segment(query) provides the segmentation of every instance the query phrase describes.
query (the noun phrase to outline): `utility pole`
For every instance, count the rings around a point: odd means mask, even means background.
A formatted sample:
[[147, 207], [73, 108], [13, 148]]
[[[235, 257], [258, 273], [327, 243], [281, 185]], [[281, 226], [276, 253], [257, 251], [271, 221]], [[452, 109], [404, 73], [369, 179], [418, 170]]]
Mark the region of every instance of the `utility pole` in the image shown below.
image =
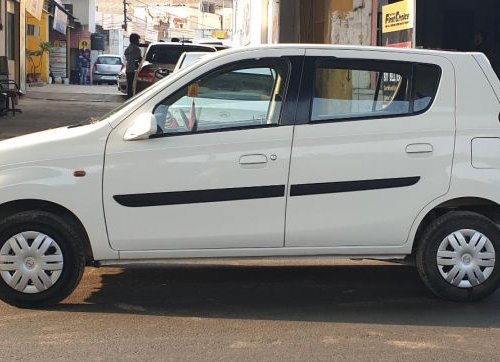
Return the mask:
[[224, 0], [222, 0], [222, 9], [221, 26], [221, 30], [224, 30], [224, 19], [225, 9], [225, 5]]
[[127, 4], [126, 0], [123, 0], [123, 8], [124, 22], [122, 26], [122, 27], [126, 33], [127, 30]]

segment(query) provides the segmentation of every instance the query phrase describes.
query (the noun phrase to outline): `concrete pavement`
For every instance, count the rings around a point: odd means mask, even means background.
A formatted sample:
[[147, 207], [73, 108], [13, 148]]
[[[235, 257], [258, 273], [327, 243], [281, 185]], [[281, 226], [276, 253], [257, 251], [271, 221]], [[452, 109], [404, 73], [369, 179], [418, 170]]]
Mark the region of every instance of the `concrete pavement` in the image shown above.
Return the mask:
[[18, 106], [24, 113], [18, 113], [14, 116], [10, 114], [0, 117], [0, 140], [28, 133], [74, 124], [85, 120], [91, 117], [98, 117], [108, 112], [122, 103], [114, 102], [99, 102], [71, 101], [39, 99], [33, 99], [25, 96], [21, 98]]
[[77, 123], [92, 117], [102, 116], [125, 101], [125, 96], [118, 91], [116, 86], [108, 85], [68, 85], [54, 84], [41, 87], [32, 87], [28, 88], [26, 95], [20, 98], [18, 107], [23, 113], [9, 114], [0, 117], [0, 140], [28, 133]]
[[62, 304], [54, 308], [42, 310], [21, 310], [0, 303], [0, 354], [6, 360], [94, 360], [213, 361], [488, 361], [499, 360], [500, 316], [500, 292], [480, 303], [466, 304], [445, 302], [434, 298], [422, 285], [414, 268], [392, 264], [319, 260], [284, 262], [277, 260], [203, 264], [176, 264], [158, 268], [100, 269], [88, 268], [77, 291]]
[[98, 102], [121, 102], [125, 99], [125, 95], [123, 93], [119, 92], [116, 85], [73, 85], [52, 84], [41, 87], [28, 87], [26, 94], [26, 98], [53, 100], [75, 101]]

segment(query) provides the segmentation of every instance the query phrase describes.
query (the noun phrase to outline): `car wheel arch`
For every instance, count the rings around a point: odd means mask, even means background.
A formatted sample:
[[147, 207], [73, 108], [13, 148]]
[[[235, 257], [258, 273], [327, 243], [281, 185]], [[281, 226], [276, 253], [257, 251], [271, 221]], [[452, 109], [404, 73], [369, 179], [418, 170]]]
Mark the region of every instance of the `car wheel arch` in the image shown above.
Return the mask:
[[467, 196], [462, 197], [457, 197], [442, 201], [428, 210], [423, 217], [421, 217], [412, 240], [412, 255], [415, 255], [423, 234], [429, 225], [436, 219], [451, 211], [471, 211], [482, 215], [490, 219], [500, 225], [500, 204], [486, 198]]
[[84, 248], [86, 259], [86, 264], [89, 265], [93, 263], [93, 253], [90, 242], [90, 239], [86, 230], [83, 224], [77, 216], [72, 211], [61, 205], [50, 201], [38, 199], [21, 199], [7, 202], [0, 205], [0, 219], [4, 218], [10, 215], [22, 212], [31, 211], [45, 211], [54, 213], [68, 221], [74, 226], [77, 232], [81, 235], [84, 242]]

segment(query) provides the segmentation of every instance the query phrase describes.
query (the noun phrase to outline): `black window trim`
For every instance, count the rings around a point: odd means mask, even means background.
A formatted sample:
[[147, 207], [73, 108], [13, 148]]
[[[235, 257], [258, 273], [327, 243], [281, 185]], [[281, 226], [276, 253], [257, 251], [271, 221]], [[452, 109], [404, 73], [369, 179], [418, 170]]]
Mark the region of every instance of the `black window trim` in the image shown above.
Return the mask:
[[[427, 112], [433, 105], [440, 87], [442, 75], [442, 69], [439, 65], [432, 63], [404, 61], [395, 60], [346, 58], [311, 56], [306, 56], [304, 62], [303, 79], [305, 83], [301, 90], [298, 102], [301, 106], [297, 110], [296, 121], [295, 125], [308, 124], [312, 125], [319, 124], [358, 121], [412, 117], [420, 115]], [[339, 69], [349, 69], [352, 67], [366, 67], [366, 70], [377, 70], [378, 67], [387, 64], [397, 65], [403, 68], [407, 67], [408, 76], [407, 95], [410, 99], [409, 110], [407, 113], [403, 113], [386, 115], [376, 115], [353, 117], [338, 118], [312, 121], [311, 119], [314, 94], [314, 85], [316, 68], [318, 63], [326, 61], [334, 63], [338, 63]], [[438, 80], [436, 89], [432, 98], [427, 107], [417, 112], [414, 112], [414, 100], [415, 67], [420, 65], [431, 66], [438, 70]], [[380, 72], [384, 69], [378, 69]]]
[[268, 124], [245, 126], [239, 126], [216, 129], [204, 130], [193, 132], [165, 133], [158, 133], [148, 137], [152, 139], [212, 133], [233, 131], [248, 130], [262, 128], [271, 128], [291, 125], [295, 125], [295, 115], [298, 105], [298, 101], [302, 78], [304, 67], [304, 56], [283, 56], [281, 57], [262, 57], [237, 61], [217, 67], [182, 85], [154, 106], [152, 111], [153, 115], [159, 105], [168, 98], [180, 91], [186, 86], [218, 71], [232, 69], [240, 69], [246, 66], [255, 66], [255, 61], [259, 64], [264, 61], [268, 61], [270, 65], [272, 61], [285, 61], [288, 67], [285, 85], [285, 92], [277, 124]]
[[270, 128], [275, 128], [281, 126], [278, 124], [264, 124], [260, 125], [238, 126], [222, 128], [203, 130], [198, 130], [195, 132], [190, 132], [168, 133], [160, 133], [154, 134], [149, 137], [151, 139], [163, 138], [168, 137], [174, 137], [195, 135], [204, 134], [224, 132], [237, 131], [257, 129]]

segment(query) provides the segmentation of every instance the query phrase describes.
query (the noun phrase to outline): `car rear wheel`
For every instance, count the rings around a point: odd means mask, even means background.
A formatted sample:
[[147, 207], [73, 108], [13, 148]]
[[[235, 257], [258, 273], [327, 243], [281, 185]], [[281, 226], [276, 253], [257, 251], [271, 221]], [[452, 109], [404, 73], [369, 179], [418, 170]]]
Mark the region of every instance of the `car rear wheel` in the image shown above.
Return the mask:
[[472, 301], [482, 299], [495, 291], [500, 284], [500, 268], [497, 255], [500, 251], [500, 230], [497, 225], [483, 215], [471, 212], [458, 211], [448, 213], [434, 221], [425, 232], [417, 250], [416, 260], [419, 273], [424, 283], [434, 294], [442, 298], [455, 301]]
[[0, 222], [0, 299], [12, 305], [20, 307], [42, 307], [56, 304], [68, 296], [77, 286], [82, 276], [85, 265], [85, 259], [82, 241], [71, 222], [57, 215], [43, 211], [27, 211], [18, 213], [6, 218]]

